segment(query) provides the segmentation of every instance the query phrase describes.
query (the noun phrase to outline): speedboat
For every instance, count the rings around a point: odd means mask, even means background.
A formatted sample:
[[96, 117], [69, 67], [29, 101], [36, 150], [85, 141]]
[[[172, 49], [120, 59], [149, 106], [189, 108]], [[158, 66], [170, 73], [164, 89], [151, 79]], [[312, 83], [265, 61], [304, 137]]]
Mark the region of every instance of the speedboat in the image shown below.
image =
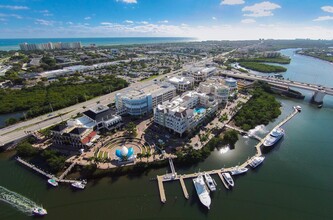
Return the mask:
[[205, 179], [205, 181], [207, 185], [211, 192], [212, 191], [216, 191], [216, 183], [213, 179], [209, 174], [205, 173], [204, 175]]
[[302, 109], [301, 106], [296, 106], [295, 109], [299, 112], [301, 112]]
[[263, 145], [267, 147], [273, 146], [276, 143], [284, 136], [284, 130], [281, 127], [274, 129], [270, 132], [269, 137], [268, 135], [264, 141]]
[[71, 185], [76, 188], [80, 189], [84, 189], [86, 185], [87, 184], [83, 181], [77, 181], [71, 184]]
[[248, 168], [244, 167], [245, 168], [241, 167], [238, 167], [238, 166], [234, 168], [230, 171], [231, 175], [237, 175], [245, 173], [248, 171]]
[[58, 185], [58, 183], [55, 179], [51, 178], [52, 179], [48, 179], [47, 182], [51, 185], [55, 187], [59, 186]]
[[211, 199], [209, 193], [209, 191], [204, 181], [204, 179], [202, 175], [200, 173], [198, 177], [193, 179], [193, 182], [198, 196], [201, 203], [209, 209], [210, 209]]
[[45, 209], [41, 207], [35, 207], [34, 209], [33, 207], [32, 213], [35, 215], [39, 216], [43, 216], [47, 214], [47, 213], [46, 209]]
[[255, 168], [263, 162], [265, 158], [264, 156], [258, 156], [254, 157], [250, 162], [249, 165], [253, 168]]
[[234, 186], [234, 182], [231, 176], [228, 172], [224, 172], [223, 174], [222, 172], [222, 175], [225, 180], [228, 184], [228, 185], [233, 187]]

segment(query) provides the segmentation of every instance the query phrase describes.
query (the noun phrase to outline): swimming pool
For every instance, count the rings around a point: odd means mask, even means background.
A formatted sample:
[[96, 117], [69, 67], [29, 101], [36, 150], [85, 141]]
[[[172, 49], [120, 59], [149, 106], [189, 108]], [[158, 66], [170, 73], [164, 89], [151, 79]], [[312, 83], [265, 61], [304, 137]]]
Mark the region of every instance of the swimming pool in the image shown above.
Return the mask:
[[194, 111], [195, 114], [201, 114], [205, 113], [206, 109], [203, 107], [199, 107], [201, 108], [195, 108]]

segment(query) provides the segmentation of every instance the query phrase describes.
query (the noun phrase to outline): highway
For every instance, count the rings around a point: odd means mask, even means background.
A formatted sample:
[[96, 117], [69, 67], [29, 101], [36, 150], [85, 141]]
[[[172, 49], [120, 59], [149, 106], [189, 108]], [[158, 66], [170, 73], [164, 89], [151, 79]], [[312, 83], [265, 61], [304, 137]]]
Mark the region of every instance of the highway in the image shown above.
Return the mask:
[[[124, 91], [129, 88], [133, 88], [146, 85], [152, 82], [153, 80], [149, 80], [149, 81], [138, 82], [130, 84], [130, 86], [120, 90], [101, 96], [92, 99], [85, 102], [79, 103], [75, 105], [59, 110], [25, 121], [0, 129], [0, 147], [12, 142], [23, 138], [29, 135], [27, 132], [34, 132], [51, 126], [59, 123], [62, 121], [66, 121], [72, 117], [76, 116], [79, 113], [81, 113], [92, 107], [96, 106], [97, 102], [103, 105], [107, 105], [114, 101], [115, 97], [115, 94]], [[164, 77], [176, 75], [186, 70], [195, 65], [201, 65], [212, 61], [214, 57], [212, 57], [192, 64], [175, 71], [173, 71], [167, 74], [156, 77], [154, 80], [158, 79], [157, 80], [164, 78]], [[228, 52], [224, 54], [225, 56]]]
[[320, 85], [306, 83], [288, 80], [277, 79], [277, 78], [261, 76], [253, 74], [245, 73], [230, 71], [224, 71], [220, 74], [235, 78], [248, 80], [253, 81], [257, 80], [266, 82], [273, 85], [292, 87], [296, 88], [303, 89], [315, 92], [320, 92], [329, 95], [333, 95], [333, 88], [324, 87]]

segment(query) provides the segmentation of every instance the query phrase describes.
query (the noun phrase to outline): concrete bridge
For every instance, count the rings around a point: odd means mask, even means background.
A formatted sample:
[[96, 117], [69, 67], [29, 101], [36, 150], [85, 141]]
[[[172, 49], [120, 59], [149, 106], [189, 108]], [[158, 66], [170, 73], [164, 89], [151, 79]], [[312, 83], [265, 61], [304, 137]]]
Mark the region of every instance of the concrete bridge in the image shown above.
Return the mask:
[[256, 74], [244, 73], [229, 71], [226, 70], [221, 72], [221, 75], [234, 78], [248, 80], [252, 81], [256, 81], [256, 80], [265, 82], [271, 85], [280, 86], [289, 88], [290, 87], [312, 91], [313, 93], [312, 101], [318, 104], [322, 104], [324, 99], [325, 95], [329, 95], [333, 96], [333, 88], [324, 87], [320, 85], [287, 80], [279, 79], [271, 77], [255, 75]]

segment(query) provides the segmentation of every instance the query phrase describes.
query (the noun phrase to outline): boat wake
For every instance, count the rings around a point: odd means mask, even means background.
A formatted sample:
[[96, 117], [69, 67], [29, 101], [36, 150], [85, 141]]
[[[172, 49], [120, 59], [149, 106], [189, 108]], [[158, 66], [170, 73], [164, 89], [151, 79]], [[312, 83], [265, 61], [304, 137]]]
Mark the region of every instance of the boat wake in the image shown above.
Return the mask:
[[265, 125], [259, 125], [255, 127], [255, 128], [248, 131], [249, 136], [253, 135], [262, 134], [267, 134], [269, 132], [266, 128], [265, 130]]
[[9, 190], [1, 186], [0, 187], [0, 200], [8, 204], [9, 204], [18, 210], [29, 215], [32, 215], [32, 209], [39, 206], [34, 202], [23, 196], [19, 194]]

